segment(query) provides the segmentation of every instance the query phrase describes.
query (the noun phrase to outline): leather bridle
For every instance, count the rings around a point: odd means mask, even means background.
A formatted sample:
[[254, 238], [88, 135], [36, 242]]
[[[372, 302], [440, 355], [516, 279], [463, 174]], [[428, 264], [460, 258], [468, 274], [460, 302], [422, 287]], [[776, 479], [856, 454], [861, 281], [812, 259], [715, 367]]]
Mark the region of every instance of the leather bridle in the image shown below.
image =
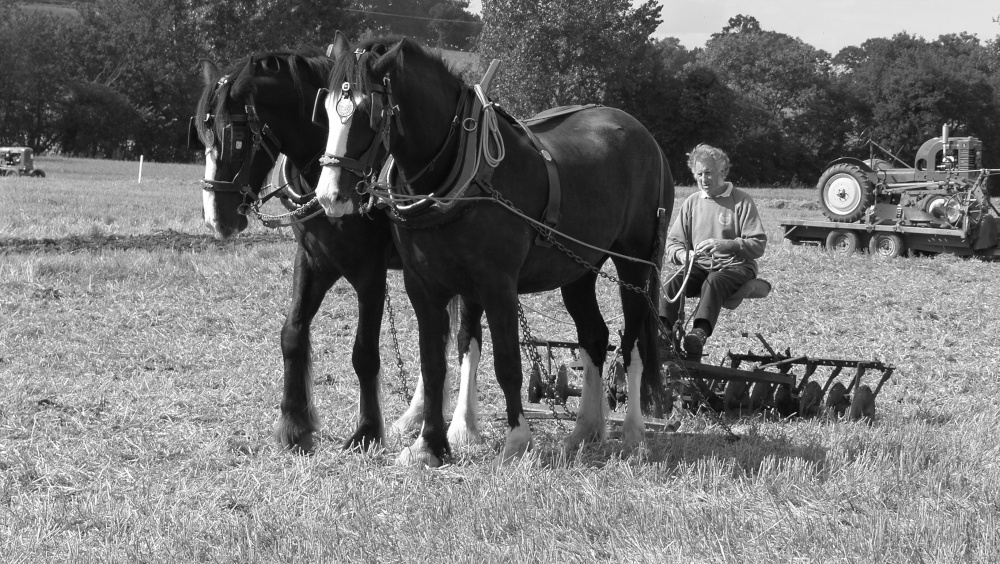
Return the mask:
[[[241, 167], [232, 181], [223, 181], [203, 178], [202, 189], [213, 192], [237, 192], [254, 201], [259, 197], [248, 183], [250, 168], [258, 151], [263, 148], [267, 154], [272, 164], [276, 162], [282, 145], [268, 125], [262, 122], [257, 115], [255, 105], [249, 104], [244, 106], [246, 113], [231, 116], [231, 124], [225, 125], [222, 143], [223, 147], [222, 160], [231, 161], [233, 156], [245, 154]], [[210, 129], [215, 116], [207, 114], [205, 118], [206, 129]], [[247, 132], [249, 132], [249, 149], [246, 145]]]

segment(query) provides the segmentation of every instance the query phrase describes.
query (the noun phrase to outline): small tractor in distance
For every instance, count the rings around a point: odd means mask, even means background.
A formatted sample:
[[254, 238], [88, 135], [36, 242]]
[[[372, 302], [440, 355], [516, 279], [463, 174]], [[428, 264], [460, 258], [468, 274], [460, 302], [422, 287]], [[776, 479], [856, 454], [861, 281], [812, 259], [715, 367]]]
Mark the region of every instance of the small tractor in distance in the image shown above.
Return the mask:
[[43, 178], [45, 174], [42, 170], [34, 167], [33, 158], [33, 152], [31, 148], [23, 147], [0, 147], [0, 175], [5, 177], [24, 176]]
[[784, 221], [785, 237], [794, 243], [818, 242], [835, 251], [849, 253], [865, 247], [873, 254], [894, 257], [909, 251], [991, 257], [1000, 256], [1000, 214], [990, 200], [986, 190], [987, 177], [1000, 171], [981, 168], [982, 142], [974, 137], [950, 137], [946, 125], [940, 137], [927, 140], [917, 152], [913, 167], [909, 166], [884, 149], [902, 167], [894, 167], [892, 162], [872, 157], [868, 160], [846, 157], [834, 160], [820, 177], [817, 188], [822, 211], [831, 222], [796, 220]]

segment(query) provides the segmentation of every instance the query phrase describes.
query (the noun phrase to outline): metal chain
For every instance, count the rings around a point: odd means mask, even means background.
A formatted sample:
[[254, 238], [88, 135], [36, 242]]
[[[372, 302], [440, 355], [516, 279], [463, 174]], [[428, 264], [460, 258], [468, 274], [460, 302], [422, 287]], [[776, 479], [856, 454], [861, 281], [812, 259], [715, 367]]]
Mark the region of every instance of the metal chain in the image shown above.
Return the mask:
[[[311, 218], [312, 216], [302, 218], [307, 212], [318, 203], [318, 199], [314, 198], [305, 204], [298, 206], [297, 208], [286, 213], [274, 215], [260, 211], [260, 202], [259, 200], [250, 205], [250, 210], [262, 223], [266, 227], [272, 228], [279, 227], [282, 220], [289, 218], [301, 218], [301, 222]], [[313, 214], [318, 215], [324, 211], [320, 209]], [[289, 225], [296, 222], [292, 221]]]
[[530, 328], [520, 302], [518, 299], [518, 312], [519, 322], [522, 334], [522, 347], [530, 358], [533, 366], [543, 378], [546, 383], [545, 398], [553, 417], [555, 420], [568, 419], [572, 419], [576, 416], [575, 412], [571, 412], [565, 403], [562, 404], [568, 413], [567, 417], [560, 417], [555, 408], [556, 403], [555, 398], [556, 381], [554, 376], [546, 367], [543, 363], [541, 357], [534, 344], [535, 341], [531, 333]]
[[[669, 331], [658, 314], [658, 309], [647, 291], [633, 284], [626, 282], [586, 261], [555, 238], [552, 228], [543, 228], [532, 223], [528, 222], [542, 236], [565, 254], [589, 270], [621, 287], [639, 293], [644, 296], [650, 309], [656, 320], [661, 334], [668, 335]], [[734, 442], [740, 438], [722, 418], [711, 409], [707, 402], [699, 393], [698, 398], [699, 404], [707, 409], [714, 417], [716, 421]], [[484, 183], [482, 188], [495, 199], [524, 216], [523, 212], [492, 188], [488, 183]], [[526, 324], [519, 303], [519, 310], [522, 316], [522, 324]], [[681, 365], [677, 365], [685, 375], [687, 371]], [[647, 277], [647, 288], [650, 281]]]
[[407, 384], [407, 378], [404, 361], [403, 361], [399, 344], [397, 332], [394, 321], [394, 313], [391, 300], [391, 295], [387, 286], [385, 295], [386, 305], [386, 311], [388, 315], [390, 332], [396, 356], [396, 361], [400, 383], [399, 392], [407, 400], [409, 395]]

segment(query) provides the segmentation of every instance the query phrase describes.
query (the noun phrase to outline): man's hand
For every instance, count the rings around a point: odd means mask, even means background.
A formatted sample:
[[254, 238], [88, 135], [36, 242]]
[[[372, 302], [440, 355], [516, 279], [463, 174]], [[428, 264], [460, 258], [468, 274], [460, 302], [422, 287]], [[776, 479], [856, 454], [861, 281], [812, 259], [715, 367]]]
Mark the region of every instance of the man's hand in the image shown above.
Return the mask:
[[709, 256], [717, 254], [734, 254], [738, 251], [740, 247], [738, 242], [734, 240], [720, 239], [713, 238], [702, 241], [696, 246], [695, 251]]
[[689, 260], [693, 259], [695, 252], [687, 250], [680, 250], [676, 252], [674, 259], [676, 263], [683, 266], [687, 264]]

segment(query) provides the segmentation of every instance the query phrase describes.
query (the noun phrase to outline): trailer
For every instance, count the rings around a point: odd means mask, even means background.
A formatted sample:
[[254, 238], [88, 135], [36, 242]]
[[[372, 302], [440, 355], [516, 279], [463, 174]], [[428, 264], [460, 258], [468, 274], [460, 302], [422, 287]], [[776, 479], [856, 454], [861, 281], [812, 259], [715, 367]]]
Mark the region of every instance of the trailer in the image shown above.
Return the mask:
[[963, 256], [973, 256], [993, 259], [1000, 256], [998, 242], [997, 223], [991, 215], [988, 220], [980, 222], [975, 232], [971, 233], [962, 228], [940, 228], [893, 224], [865, 223], [837, 223], [819, 220], [786, 220], [780, 223], [784, 238], [795, 244], [802, 244], [822, 246], [831, 251], [847, 254], [865, 250], [875, 255], [888, 258], [917, 253], [934, 254], [947, 253]]
[[[846, 157], [836, 159], [827, 166], [817, 185], [818, 200], [828, 221], [788, 220], [781, 223], [785, 238], [796, 244], [819, 244], [833, 251], [847, 254], [866, 249], [872, 254], [889, 258], [912, 253], [943, 253], [990, 258], [1000, 255], [1000, 214], [988, 195], [987, 180], [1000, 170], [981, 168], [982, 142], [974, 137], [949, 137], [949, 128], [944, 126], [940, 137], [927, 140], [917, 152], [913, 166], [908, 165], [869, 139], [872, 152], [868, 160]], [[874, 156], [876, 148], [893, 158], [899, 166]]]

